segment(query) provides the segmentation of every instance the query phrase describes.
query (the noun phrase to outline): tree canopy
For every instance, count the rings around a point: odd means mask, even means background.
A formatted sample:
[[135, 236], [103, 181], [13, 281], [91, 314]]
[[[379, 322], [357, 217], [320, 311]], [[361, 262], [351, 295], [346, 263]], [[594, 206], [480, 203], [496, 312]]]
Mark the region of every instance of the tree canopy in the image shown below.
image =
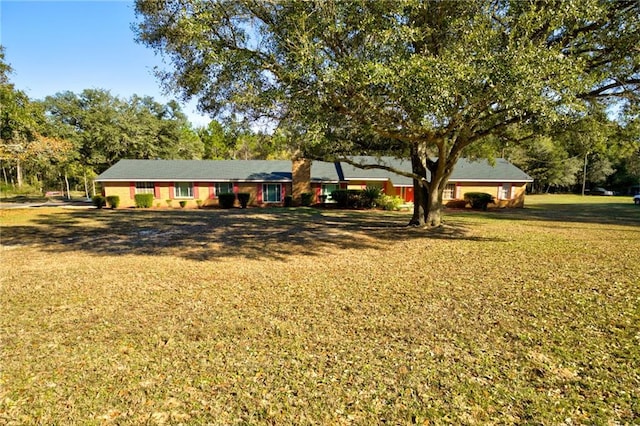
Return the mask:
[[496, 137], [502, 137], [515, 123], [528, 132], [542, 134], [551, 123], [576, 121], [585, 116], [592, 105], [618, 103], [621, 110], [637, 105], [640, 83], [640, 5], [635, 1], [580, 0], [571, 2], [470, 1], [296, 1], [264, 2], [249, 0], [226, 2], [186, 0], [137, 0], [138, 40], [168, 56], [173, 68], [160, 75], [165, 85], [188, 97], [198, 97], [200, 108], [220, 117], [234, 113], [254, 119], [273, 119], [306, 155], [327, 158], [355, 153], [388, 154], [412, 159], [415, 198], [414, 224], [440, 225], [442, 192], [459, 156], [491, 156]]
[[4, 49], [0, 45], [0, 157], [5, 185], [9, 185], [9, 175], [14, 175], [17, 188], [23, 187], [23, 174], [31, 185], [25, 189], [43, 190], [60, 187], [63, 177], [67, 188], [69, 181], [77, 186], [83, 186], [88, 196], [88, 181], [122, 158], [150, 159], [184, 159], [281, 158], [286, 156], [286, 147], [281, 136], [256, 132], [242, 120], [232, 117], [222, 123], [213, 120], [207, 128], [194, 129], [176, 101], [170, 101], [165, 104], [155, 101], [152, 97], [133, 95], [127, 99], [115, 96], [105, 89], [86, 89], [79, 93], [64, 91], [47, 97], [43, 100], [32, 100], [10, 82], [11, 67], [4, 60]]
[[142, 97], [135, 95], [128, 99], [121, 99], [102, 89], [86, 89], [81, 93], [63, 92], [46, 98], [42, 104], [47, 113], [49, 128], [49, 132], [74, 140], [79, 156], [85, 164], [99, 173], [122, 158], [152, 159], [157, 158], [179, 158], [188, 159], [201, 158], [203, 147], [177, 102], [171, 101], [165, 105], [158, 103], [148, 96]]
[[17, 90], [10, 81], [9, 75], [12, 71], [11, 67], [4, 61], [4, 48], [0, 45], [0, 159], [3, 165], [3, 173], [5, 173], [4, 163], [12, 162], [15, 170], [17, 185], [22, 186], [24, 168], [35, 167], [39, 169], [41, 174], [49, 170], [43, 166], [66, 161], [71, 149], [70, 144], [63, 139], [43, 136], [41, 132], [44, 119], [44, 110], [36, 103], [32, 102], [24, 92]]

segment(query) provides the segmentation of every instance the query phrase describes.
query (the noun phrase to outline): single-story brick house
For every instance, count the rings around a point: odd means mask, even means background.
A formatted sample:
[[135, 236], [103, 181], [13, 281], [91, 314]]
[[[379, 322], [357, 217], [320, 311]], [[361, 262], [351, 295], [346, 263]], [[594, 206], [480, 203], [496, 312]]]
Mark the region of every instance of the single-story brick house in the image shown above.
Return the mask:
[[[196, 200], [202, 200], [203, 205], [217, 205], [219, 194], [229, 192], [250, 194], [250, 206], [281, 205], [288, 194], [299, 200], [301, 193], [313, 193], [317, 202], [337, 189], [358, 189], [376, 185], [386, 194], [400, 196], [406, 202], [413, 202], [413, 185], [411, 179], [380, 169], [361, 169], [344, 162], [330, 162], [303, 160], [290, 161], [282, 160], [121, 160], [96, 178], [96, 182], [101, 183], [104, 196], [119, 195], [122, 207], [133, 207], [135, 193], [154, 193], [155, 203], [164, 204], [165, 200], [186, 200], [189, 205], [196, 206]], [[531, 177], [504, 159], [497, 159], [494, 166], [485, 160], [473, 161], [461, 159], [454, 169], [444, 193], [445, 201], [462, 199], [465, 192], [486, 192], [494, 196], [499, 206], [521, 207], [524, 203], [526, 184], [534, 181]], [[361, 156], [350, 159], [360, 164], [380, 164], [407, 171], [411, 170], [410, 162], [389, 157], [382, 158]]]

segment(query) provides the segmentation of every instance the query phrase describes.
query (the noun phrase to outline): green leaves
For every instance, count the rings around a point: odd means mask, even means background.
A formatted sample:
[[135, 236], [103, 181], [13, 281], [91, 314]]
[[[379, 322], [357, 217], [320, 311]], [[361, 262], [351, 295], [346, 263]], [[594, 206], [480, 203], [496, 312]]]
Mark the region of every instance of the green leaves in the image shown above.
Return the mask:
[[170, 102], [165, 105], [158, 103], [150, 97], [140, 97], [135, 95], [127, 100], [112, 96], [107, 90], [88, 89], [79, 94], [68, 92], [58, 94], [46, 98], [43, 104], [50, 117], [50, 132], [64, 135], [75, 142], [77, 151], [85, 164], [99, 171], [123, 158], [147, 158], [188, 159], [201, 158], [204, 149], [197, 135], [191, 129], [186, 117], [176, 102]]
[[[320, 121], [330, 122], [334, 131], [361, 127], [364, 136], [373, 129], [379, 133], [393, 132], [398, 138], [412, 139], [416, 132], [431, 136], [433, 141], [449, 139], [454, 130], [465, 130], [468, 139], [521, 117], [554, 120], [562, 113], [582, 108], [580, 97], [607, 78], [606, 70], [589, 61], [584, 48], [596, 42], [603, 49], [620, 47], [597, 31], [612, 31], [602, 23], [613, 16], [620, 25], [634, 22], [632, 6], [626, 8], [586, 0], [570, 5], [496, 4], [479, 2], [473, 4], [404, 2], [400, 4], [376, 2], [340, 2], [256, 4], [249, 2], [216, 3], [168, 2], [163, 6], [140, 0], [136, 9], [142, 20], [138, 27], [138, 40], [170, 56], [175, 69], [164, 76], [177, 83], [175, 88], [188, 96], [198, 96], [203, 107], [214, 113], [234, 111], [252, 115], [265, 114], [282, 123], [290, 124], [291, 119], [310, 128]], [[349, 130], [344, 136], [358, 147], [358, 138]], [[489, 128], [478, 124], [491, 116]], [[619, 59], [629, 62], [623, 51], [618, 51]], [[629, 40], [639, 37], [623, 31]]]

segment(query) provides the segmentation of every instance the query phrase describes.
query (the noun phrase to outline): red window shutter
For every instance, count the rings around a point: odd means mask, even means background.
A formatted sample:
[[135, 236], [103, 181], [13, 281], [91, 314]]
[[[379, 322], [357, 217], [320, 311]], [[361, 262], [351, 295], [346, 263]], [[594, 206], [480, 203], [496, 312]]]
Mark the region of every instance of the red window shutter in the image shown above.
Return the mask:
[[263, 189], [262, 184], [258, 184], [257, 187], [257, 203], [262, 203], [263, 197]]
[[130, 182], [130, 195], [131, 199], [134, 199], [135, 197], [135, 193], [136, 187], [135, 182]]
[[174, 199], [175, 197], [174, 198], [175, 193], [174, 188], [174, 183], [170, 182], [172, 183], [169, 183], [169, 197], [170, 199]]
[[212, 199], [214, 198], [214, 184], [210, 182], [208, 186], [209, 188], [209, 198]]
[[283, 202], [286, 195], [286, 187], [283, 183], [281, 186], [281, 200], [279, 201]]
[[239, 191], [238, 183], [234, 183], [233, 186], [233, 191], [236, 195]]
[[154, 184], [154, 198], [159, 199], [160, 197], [160, 188], [158, 183], [156, 181]]
[[193, 185], [193, 194], [195, 199], [199, 199], [199, 186], [197, 182], [194, 182]]

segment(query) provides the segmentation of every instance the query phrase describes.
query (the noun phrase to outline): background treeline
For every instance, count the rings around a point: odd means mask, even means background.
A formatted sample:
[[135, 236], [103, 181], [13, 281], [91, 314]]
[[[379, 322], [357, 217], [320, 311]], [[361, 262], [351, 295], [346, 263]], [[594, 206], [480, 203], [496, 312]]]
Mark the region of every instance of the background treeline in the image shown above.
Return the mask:
[[498, 144], [501, 155], [525, 171], [535, 179], [530, 189], [533, 192], [574, 192], [579, 193], [594, 187], [603, 186], [622, 194], [637, 193], [640, 189], [640, 125], [637, 112], [629, 111], [617, 115], [618, 119], [613, 121], [605, 111], [593, 110], [568, 124], [556, 123], [552, 128], [531, 131], [515, 126], [509, 130]]
[[[232, 117], [225, 122], [211, 121], [207, 127], [194, 128], [175, 101], [162, 104], [147, 96], [118, 97], [103, 89], [88, 89], [79, 93], [63, 92], [35, 101], [14, 87], [9, 78], [11, 70], [0, 46], [0, 152], [2, 193], [17, 193], [78, 190], [91, 196], [93, 178], [121, 159], [290, 159], [292, 148], [284, 135], [278, 132], [257, 132], [246, 123]], [[603, 111], [594, 111], [564, 128], [560, 123], [554, 128], [532, 132], [521, 127], [513, 127], [488, 148], [517, 165], [534, 178], [532, 192], [579, 191], [596, 186], [605, 186], [621, 193], [636, 192], [640, 181], [640, 129], [636, 113], [625, 111], [626, 122], [614, 121]]]
[[16, 89], [9, 79], [11, 69], [4, 61], [4, 54], [0, 49], [0, 155], [3, 192], [20, 193], [77, 190], [91, 194], [93, 178], [121, 159], [252, 159], [285, 158], [289, 156], [284, 145], [284, 138], [278, 135], [258, 132], [239, 120], [232, 118], [223, 123], [212, 121], [206, 127], [194, 128], [176, 101], [161, 104], [151, 97], [134, 95], [129, 98], [121, 98], [101, 89], [87, 89], [79, 93], [61, 92], [41, 100], [32, 100], [23, 92]]

